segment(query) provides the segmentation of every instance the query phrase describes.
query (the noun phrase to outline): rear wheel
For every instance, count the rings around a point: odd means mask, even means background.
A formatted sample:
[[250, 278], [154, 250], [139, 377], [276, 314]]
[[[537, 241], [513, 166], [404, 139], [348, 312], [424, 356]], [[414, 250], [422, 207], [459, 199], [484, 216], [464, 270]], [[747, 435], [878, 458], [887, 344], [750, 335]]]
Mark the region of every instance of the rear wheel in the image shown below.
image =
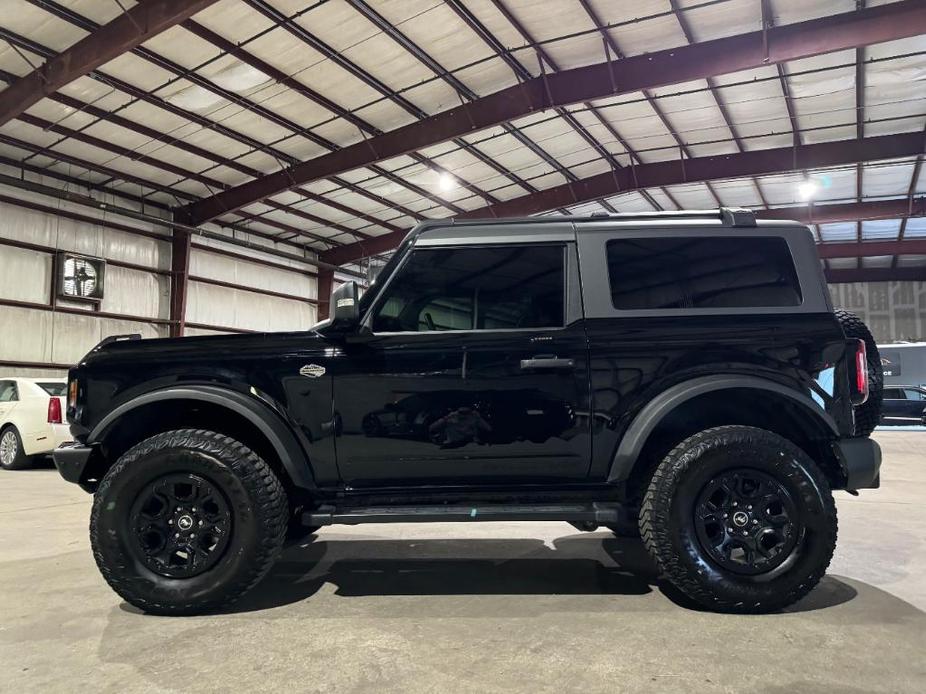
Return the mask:
[[30, 467], [31, 463], [31, 458], [25, 454], [21, 438], [17, 429], [11, 425], [0, 431], [0, 467], [7, 470], [20, 470]]
[[669, 581], [695, 602], [713, 610], [745, 613], [774, 611], [802, 599], [823, 577], [835, 547], [837, 527], [836, 508], [825, 478], [813, 461], [790, 441], [765, 430], [741, 426], [726, 426], [699, 433], [676, 446], [657, 467], [646, 493], [640, 517], [641, 533], [646, 546]]
[[868, 436], [880, 422], [883, 396], [883, 369], [879, 352], [877, 345], [871, 333], [863, 321], [856, 314], [843, 310], [836, 310], [835, 314], [847, 338], [861, 339], [865, 342], [868, 369], [869, 391], [869, 396], [866, 402], [854, 408], [855, 420], [855, 437], [861, 437]]
[[96, 562], [108, 584], [127, 601], [148, 613], [172, 615], [207, 612], [229, 605], [255, 585], [269, 571], [283, 544], [288, 514], [287, 496], [278, 478], [265, 462], [242, 444], [226, 436], [204, 430], [181, 430], [161, 433], [129, 449], [105, 475], [95, 495], [91, 518], [91, 541]]

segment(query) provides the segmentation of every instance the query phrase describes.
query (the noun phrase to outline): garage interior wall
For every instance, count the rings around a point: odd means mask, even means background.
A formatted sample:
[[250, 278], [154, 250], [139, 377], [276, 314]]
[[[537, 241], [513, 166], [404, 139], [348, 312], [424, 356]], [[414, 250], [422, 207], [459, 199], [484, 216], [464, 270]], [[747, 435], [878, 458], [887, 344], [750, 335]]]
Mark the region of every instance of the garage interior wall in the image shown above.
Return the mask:
[[[0, 375], [60, 376], [104, 337], [116, 334], [138, 333], [147, 338], [169, 336], [171, 248], [169, 230], [158, 225], [121, 217], [35, 193], [0, 185], [0, 194], [8, 201], [0, 201]], [[190, 256], [190, 276], [202, 278], [188, 282], [186, 321], [218, 327], [214, 329], [186, 327], [185, 335], [306, 329], [316, 321], [316, 307], [308, 301], [316, 299], [316, 280], [309, 265], [230, 245], [214, 239], [196, 238]], [[105, 293], [98, 312], [120, 315], [116, 318], [97, 315], [93, 305], [57, 300], [57, 307], [77, 312], [53, 310], [53, 259], [55, 250], [66, 250], [107, 259]], [[98, 224], [25, 207], [29, 202], [99, 220]], [[273, 267], [219, 254], [222, 249], [275, 263]], [[162, 240], [111, 228], [107, 222], [159, 236]], [[266, 291], [304, 297], [307, 301], [266, 295]], [[29, 177], [45, 185], [55, 186], [54, 178]], [[137, 205], [118, 198], [113, 204], [138, 209]], [[231, 287], [209, 284], [208, 279], [237, 286]], [[19, 175], [8, 167], [0, 167], [3, 174]], [[145, 208], [146, 214], [157, 214], [156, 210]], [[30, 246], [20, 248], [4, 241]]]
[[853, 311], [866, 323], [879, 344], [898, 342], [912, 342], [926, 340], [926, 282], [918, 281], [890, 281], [892, 282], [844, 283], [830, 285], [830, 291], [835, 307]]

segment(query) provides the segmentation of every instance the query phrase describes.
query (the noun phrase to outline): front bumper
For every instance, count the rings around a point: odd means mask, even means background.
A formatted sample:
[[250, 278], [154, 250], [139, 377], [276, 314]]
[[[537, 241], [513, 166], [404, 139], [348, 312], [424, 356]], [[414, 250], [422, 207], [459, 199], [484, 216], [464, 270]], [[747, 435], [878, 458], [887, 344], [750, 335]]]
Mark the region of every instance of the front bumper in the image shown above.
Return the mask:
[[70, 444], [66, 444], [54, 450], [53, 457], [56, 467], [61, 475], [66, 481], [78, 484], [82, 484], [85, 469], [94, 451], [93, 447], [83, 445], [77, 442]]
[[841, 439], [834, 443], [834, 448], [842, 466], [847, 478], [846, 489], [853, 490], [880, 487], [881, 450], [877, 443], [871, 439], [867, 438]]

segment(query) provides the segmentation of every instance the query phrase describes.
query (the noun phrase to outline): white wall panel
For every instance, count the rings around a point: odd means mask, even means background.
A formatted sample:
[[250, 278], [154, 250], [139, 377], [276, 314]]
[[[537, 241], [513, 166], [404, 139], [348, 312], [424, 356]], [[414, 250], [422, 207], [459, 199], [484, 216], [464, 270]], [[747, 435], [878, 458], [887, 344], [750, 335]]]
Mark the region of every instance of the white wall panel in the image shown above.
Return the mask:
[[[71, 364], [77, 361], [102, 339], [111, 334], [140, 333], [146, 337], [167, 336], [167, 327], [144, 322], [105, 319], [95, 315], [90, 304], [60, 304], [86, 311], [86, 316], [26, 308], [0, 307], [0, 361]], [[0, 203], [0, 237], [63, 250], [73, 251], [158, 269], [170, 269], [170, 246], [168, 242], [107, 228], [96, 222], [76, 220], [7, 203]], [[169, 278], [154, 273], [108, 265], [102, 312], [165, 319], [169, 313]], [[31, 251], [0, 245], [0, 298], [42, 304], [49, 303], [52, 289], [52, 253]], [[102, 212], [0, 185], [0, 190], [20, 199], [106, 221], [107, 216]], [[110, 221], [151, 233], [161, 231], [153, 225], [109, 216]], [[19, 375], [41, 375], [43, 370], [17, 368]]]
[[19, 367], [0, 367], [0, 378], [18, 377], [66, 379], [68, 369], [29, 368]]
[[190, 282], [188, 291], [187, 322], [262, 331], [287, 331], [308, 329], [315, 321], [315, 307], [303, 302], [258, 294], [246, 291], [215, 286], [197, 282]]
[[883, 344], [900, 341], [926, 341], [926, 282], [906, 281], [891, 282], [845, 283], [829, 285], [835, 307], [853, 311], [867, 324], [877, 341]]
[[303, 274], [247, 262], [205, 251], [194, 249], [191, 254], [190, 267], [190, 275], [205, 277], [276, 292], [286, 293], [315, 299], [316, 280]]
[[48, 302], [51, 289], [51, 273], [52, 259], [50, 255], [8, 246], [0, 246], [0, 297], [13, 300], [40, 303]]
[[139, 333], [146, 337], [157, 337], [166, 335], [165, 328], [147, 323], [117, 320], [20, 308], [0, 306], [0, 361], [69, 364], [75, 363], [106, 336], [116, 334]]
[[52, 313], [29, 309], [0, 306], [0, 335], [4, 336], [0, 342], [0, 360], [24, 362], [51, 362], [51, 333]]
[[108, 265], [106, 271], [106, 289], [101, 308], [102, 312], [127, 314], [135, 316], [168, 319], [169, 312], [170, 281], [168, 277], [142, 271]]
[[[159, 270], [170, 270], [171, 246], [168, 242], [103, 226], [107, 222], [166, 237], [164, 227], [125, 218], [1, 185], [2, 192], [21, 200], [89, 218], [81, 222], [57, 214], [0, 202], [0, 237], [60, 250], [67, 250]], [[63, 306], [82, 310], [80, 314], [0, 306], [0, 361], [69, 364], [76, 362], [104, 337], [115, 334], [139, 333], [146, 337], [166, 337], [169, 327], [144, 321], [100, 318], [88, 304], [58, 302]], [[306, 329], [316, 322], [316, 307], [304, 302], [263, 295], [255, 292], [192, 282], [189, 289], [186, 321], [232, 328], [269, 331]], [[294, 269], [276, 268], [194, 249], [191, 254], [191, 274], [253, 288], [314, 299], [318, 283], [304, 272], [312, 267], [306, 263], [199, 237], [196, 243], [268, 260]], [[101, 312], [162, 320], [169, 318], [170, 277], [137, 269], [108, 265]], [[52, 254], [0, 245], [0, 299], [48, 305], [52, 290]], [[235, 233], [237, 237], [271, 249], [280, 244]], [[213, 334], [213, 330], [189, 329], [188, 335]], [[17, 369], [21, 375], [40, 374], [43, 370]], [[122, 199], [113, 202], [130, 208], [135, 206]], [[53, 179], [39, 179], [46, 185], [58, 185]], [[231, 233], [217, 228], [216, 233]], [[307, 252], [307, 261], [315, 258]], [[291, 246], [280, 249], [292, 252]]]

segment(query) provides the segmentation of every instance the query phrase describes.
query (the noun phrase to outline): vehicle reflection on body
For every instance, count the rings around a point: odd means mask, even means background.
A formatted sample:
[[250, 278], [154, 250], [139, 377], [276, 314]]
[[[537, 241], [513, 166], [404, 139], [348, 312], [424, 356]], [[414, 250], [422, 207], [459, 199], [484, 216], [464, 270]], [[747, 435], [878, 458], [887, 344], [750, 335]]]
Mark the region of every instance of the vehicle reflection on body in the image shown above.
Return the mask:
[[457, 448], [472, 443], [483, 445], [512, 443], [519, 441], [542, 443], [552, 438], [569, 438], [569, 432], [576, 425], [576, 414], [568, 403], [551, 397], [537, 390], [483, 392], [451, 391], [409, 395], [363, 416], [363, 434], [370, 438], [386, 438], [412, 440], [434, 443], [443, 449]]

